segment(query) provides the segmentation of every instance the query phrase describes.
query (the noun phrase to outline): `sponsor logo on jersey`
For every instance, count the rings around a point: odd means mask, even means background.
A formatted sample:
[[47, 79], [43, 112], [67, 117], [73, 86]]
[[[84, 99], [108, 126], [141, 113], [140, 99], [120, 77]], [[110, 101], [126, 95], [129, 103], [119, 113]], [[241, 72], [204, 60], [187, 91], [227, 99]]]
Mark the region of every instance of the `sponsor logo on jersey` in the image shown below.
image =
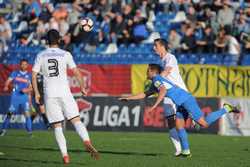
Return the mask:
[[159, 81], [157, 81], [154, 83], [155, 87], [159, 88], [161, 84], [161, 82]]
[[28, 83], [30, 81], [21, 77], [16, 77], [15, 80], [16, 81], [24, 83]]

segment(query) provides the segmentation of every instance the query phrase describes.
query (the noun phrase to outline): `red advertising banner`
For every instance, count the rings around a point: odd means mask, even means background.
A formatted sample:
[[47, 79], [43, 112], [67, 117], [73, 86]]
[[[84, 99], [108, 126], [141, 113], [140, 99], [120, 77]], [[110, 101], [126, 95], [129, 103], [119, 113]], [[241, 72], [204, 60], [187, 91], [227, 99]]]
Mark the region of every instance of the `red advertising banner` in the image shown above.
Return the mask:
[[[118, 95], [131, 93], [131, 77], [130, 72], [131, 66], [129, 65], [78, 65], [79, 68], [83, 76], [84, 82], [89, 94], [91, 95], [95, 94], [108, 95]], [[72, 93], [76, 95], [80, 93], [80, 90], [79, 85], [76, 79], [73, 75], [71, 71], [69, 71], [69, 79]]]
[[13, 69], [9, 66], [4, 65], [0, 64], [0, 91], [1, 95], [3, 92], [4, 84], [8, 77], [11, 71], [13, 71]]
[[[131, 93], [131, 79], [130, 74], [131, 66], [129, 65], [78, 65], [79, 68], [81, 73], [82, 73], [84, 82], [90, 96], [91, 95], [95, 94], [108, 95], [118, 95]], [[18, 65], [6, 65], [0, 64], [0, 93], [3, 94], [3, 87], [5, 82], [12, 71], [18, 69]], [[79, 84], [75, 77], [73, 75], [72, 71], [69, 70], [68, 73], [69, 77], [68, 77], [71, 88], [71, 90], [74, 95], [78, 95], [80, 93], [80, 89]], [[30, 65], [29, 70], [31, 70], [31, 66]]]

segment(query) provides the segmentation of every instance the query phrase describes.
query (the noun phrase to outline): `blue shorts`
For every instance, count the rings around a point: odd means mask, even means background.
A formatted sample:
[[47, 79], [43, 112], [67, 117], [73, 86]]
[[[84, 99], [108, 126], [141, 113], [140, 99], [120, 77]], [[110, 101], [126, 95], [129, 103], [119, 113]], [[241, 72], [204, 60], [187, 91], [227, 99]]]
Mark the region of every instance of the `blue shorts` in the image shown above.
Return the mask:
[[24, 112], [28, 112], [30, 108], [29, 106], [29, 102], [27, 97], [12, 95], [11, 97], [10, 108], [9, 106], [9, 111], [13, 113], [17, 113], [19, 111], [19, 107], [21, 107], [21, 108]]
[[188, 113], [182, 112], [177, 112], [177, 118], [183, 119], [185, 118], [187, 113], [192, 117], [192, 119], [196, 121], [197, 122], [200, 118], [204, 116], [204, 114], [201, 110], [200, 107], [199, 107], [197, 102], [193, 96], [192, 96], [186, 100], [182, 105], [182, 106], [186, 111]]

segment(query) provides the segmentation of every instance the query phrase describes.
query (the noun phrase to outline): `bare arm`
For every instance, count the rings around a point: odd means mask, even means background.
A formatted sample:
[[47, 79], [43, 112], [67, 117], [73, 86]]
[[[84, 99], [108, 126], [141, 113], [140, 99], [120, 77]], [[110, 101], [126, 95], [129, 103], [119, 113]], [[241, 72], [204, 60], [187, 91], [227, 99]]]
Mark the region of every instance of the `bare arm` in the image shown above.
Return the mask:
[[3, 91], [4, 89], [4, 91], [8, 91], [10, 83], [12, 82], [12, 78], [8, 78], [6, 82], [5, 83]]
[[154, 110], [161, 102], [164, 98], [166, 94], [167, 91], [165, 87], [163, 86], [161, 86], [159, 92], [157, 99], [155, 103], [150, 109], [150, 111]]
[[205, 41], [197, 41], [196, 43], [200, 45], [206, 45], [208, 43]]
[[87, 92], [84, 86], [84, 83], [83, 78], [80, 72], [77, 67], [72, 69], [73, 71], [74, 76], [76, 77], [80, 85], [81, 91], [83, 95], [87, 95]]
[[142, 99], [146, 97], [145, 93], [140, 93], [138, 94], [126, 97], [119, 98], [119, 100], [133, 100]]
[[22, 89], [22, 92], [27, 94], [32, 92], [33, 88], [32, 90], [32, 84], [29, 84], [28, 88], [26, 88]]
[[214, 44], [218, 47], [225, 47], [226, 44], [224, 43], [219, 43], [217, 39], [215, 42], [214, 40]]
[[39, 105], [40, 101], [40, 94], [38, 89], [37, 80], [37, 75], [38, 73], [33, 71], [32, 74], [32, 79], [33, 91], [34, 89], [36, 103], [38, 103]]

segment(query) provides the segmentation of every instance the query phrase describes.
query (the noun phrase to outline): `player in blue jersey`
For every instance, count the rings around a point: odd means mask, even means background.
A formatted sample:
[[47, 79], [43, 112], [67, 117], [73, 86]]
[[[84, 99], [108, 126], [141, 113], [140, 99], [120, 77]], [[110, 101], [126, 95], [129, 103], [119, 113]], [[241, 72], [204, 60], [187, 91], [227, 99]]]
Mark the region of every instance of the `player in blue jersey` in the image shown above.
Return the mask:
[[30, 107], [29, 100], [29, 95], [32, 90], [31, 81], [31, 74], [27, 71], [28, 65], [28, 61], [24, 59], [23, 58], [20, 62], [20, 70], [19, 70], [12, 72], [7, 81], [5, 82], [4, 91], [8, 91], [9, 90], [9, 86], [12, 81], [13, 87], [11, 97], [10, 106], [7, 113], [3, 123], [2, 125], [2, 129], [0, 135], [0, 136], [4, 136], [6, 133], [6, 129], [8, 128], [10, 121], [12, 115], [18, 112], [20, 106], [24, 113], [24, 114], [26, 118], [26, 131], [27, 129], [29, 135], [31, 136], [32, 134], [32, 124], [29, 112], [29, 105]]
[[[139, 93], [139, 94], [123, 98], [120, 100], [132, 100], [145, 98], [154, 92], [158, 92], [158, 96], [156, 101], [152, 107], [148, 110], [151, 112], [160, 104], [162, 100], [166, 97], [170, 98], [176, 105], [184, 108], [186, 112], [190, 115], [192, 119], [198, 123], [202, 127], [206, 128], [221, 117], [223, 114], [234, 112], [239, 114], [239, 110], [235, 107], [229, 104], [224, 104], [224, 107], [218, 111], [212, 112], [205, 117], [197, 103], [195, 99], [190, 93], [179, 87], [167, 79], [159, 75], [161, 71], [161, 66], [154, 64], [150, 64], [147, 72], [148, 78], [152, 80], [153, 88], [150, 90], [155, 90], [148, 93]], [[181, 133], [184, 128], [184, 115], [187, 113], [183, 113], [178, 110], [176, 116], [177, 116], [176, 121], [176, 126], [179, 132], [178, 133], [181, 141], [182, 149], [190, 150], [189, 149], [187, 137], [187, 133]], [[185, 154], [188, 156], [191, 154]]]

